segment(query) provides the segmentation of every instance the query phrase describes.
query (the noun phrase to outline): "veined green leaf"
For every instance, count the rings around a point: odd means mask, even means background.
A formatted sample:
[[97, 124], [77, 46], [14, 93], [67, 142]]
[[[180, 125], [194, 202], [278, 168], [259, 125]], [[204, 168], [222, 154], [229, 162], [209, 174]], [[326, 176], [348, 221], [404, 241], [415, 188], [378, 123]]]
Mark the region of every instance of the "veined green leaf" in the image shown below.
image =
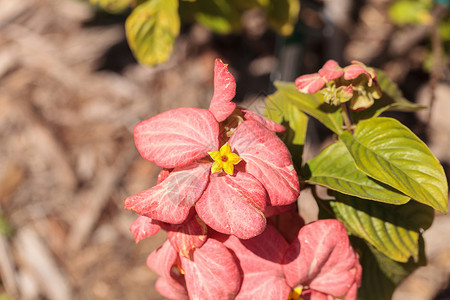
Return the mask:
[[389, 186], [370, 178], [356, 167], [352, 157], [343, 143], [340, 140], [325, 149], [317, 156], [307, 162], [302, 171], [302, 175], [306, 178], [306, 182], [322, 185], [326, 187], [340, 192], [346, 194], [362, 198], [374, 200], [392, 204], [402, 204], [408, 202], [410, 198]]
[[391, 259], [400, 262], [407, 262], [411, 256], [414, 261], [418, 261], [419, 255], [419, 240], [420, 230], [429, 228], [432, 223], [434, 215], [432, 208], [414, 201], [411, 201], [404, 205], [395, 205], [385, 204], [346, 195], [334, 192], [337, 201], [331, 201], [330, 204], [338, 219], [341, 220], [352, 234], [362, 238], [372, 245], [379, 251]]
[[339, 107], [330, 105], [323, 101], [323, 97], [320, 93], [312, 94], [304, 94], [297, 91], [294, 83], [281, 82], [277, 81], [275, 85], [280, 92], [283, 93], [286, 98], [303, 112], [313, 117], [318, 120], [335, 133], [339, 134], [343, 132], [342, 126], [343, 122], [342, 116]]
[[134, 9], [130, 16], [127, 19], [125, 25], [128, 43], [135, 56], [139, 62], [144, 64], [153, 65], [164, 62], [168, 59], [172, 51], [174, 42], [179, 33], [180, 23], [178, 12], [178, 0], [152, 0], [143, 3]]
[[268, 118], [276, 122], [285, 126], [286, 130], [285, 132], [279, 134], [280, 137], [286, 145], [291, 153], [294, 165], [298, 170], [301, 166], [302, 162], [302, 156], [306, 135], [308, 119], [308, 116], [301, 112], [299, 108], [294, 105], [288, 100], [284, 94], [279, 91], [266, 97], [266, 109], [265, 113]]
[[420, 110], [426, 108], [426, 107], [409, 101], [405, 98], [395, 82], [390, 79], [384, 72], [378, 69], [375, 69], [378, 84], [382, 92], [382, 95], [380, 99], [376, 99], [373, 105], [367, 109], [359, 111], [352, 112], [352, 118], [356, 124], [360, 120], [367, 119], [379, 116], [383, 112], [388, 110], [393, 111], [412, 112]]
[[423, 239], [420, 235], [419, 240], [419, 262], [414, 262], [411, 260], [405, 263], [397, 262], [387, 257], [377, 250], [360, 239], [351, 237], [352, 245], [356, 249], [360, 256], [360, 263], [363, 270], [361, 287], [358, 291], [358, 299], [365, 300], [382, 300], [391, 299], [395, 288], [410, 274], [419, 267], [425, 265], [426, 261], [424, 251], [424, 246]]
[[398, 121], [390, 118], [377, 118], [362, 121], [357, 125], [353, 135], [349, 132], [342, 133], [340, 137], [351, 154], [358, 168], [369, 176], [394, 188], [422, 203], [429, 205], [442, 212], [447, 213], [448, 189], [446, 177], [443, 169], [439, 162], [424, 143], [407, 128]]

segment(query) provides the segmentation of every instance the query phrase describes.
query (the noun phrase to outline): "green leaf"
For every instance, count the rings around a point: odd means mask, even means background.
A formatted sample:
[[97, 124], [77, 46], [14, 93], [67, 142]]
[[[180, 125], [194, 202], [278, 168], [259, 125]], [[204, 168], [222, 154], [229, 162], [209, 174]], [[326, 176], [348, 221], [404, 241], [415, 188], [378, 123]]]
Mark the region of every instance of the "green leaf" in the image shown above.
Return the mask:
[[299, 13], [300, 9], [300, 4], [299, 0], [272, 0], [268, 1], [259, 1], [261, 5], [266, 13], [268, 22], [271, 28], [272, 28], [280, 34], [286, 36], [290, 35], [293, 31], [298, 18]]
[[134, 0], [89, 0], [90, 3], [97, 6], [106, 11], [113, 14], [117, 14], [125, 12], [128, 9], [133, 6], [134, 6], [135, 2]]
[[276, 122], [285, 126], [286, 130], [279, 135], [288, 148], [292, 156], [293, 162], [297, 170], [299, 170], [302, 164], [302, 156], [306, 135], [308, 119], [308, 116], [303, 113], [294, 105], [288, 100], [284, 94], [279, 91], [266, 97], [266, 111], [265, 113], [268, 118]]
[[198, 0], [194, 3], [192, 3], [192, 7], [195, 20], [211, 30], [219, 34], [228, 34], [241, 28], [241, 11], [232, 2], [225, 0]]
[[400, 262], [407, 262], [411, 256], [415, 262], [419, 260], [419, 242], [420, 230], [429, 228], [432, 223], [434, 215], [433, 209], [427, 206], [414, 201], [411, 201], [404, 205], [394, 205], [375, 202], [334, 192], [337, 201], [331, 201], [330, 204], [338, 219], [342, 221], [350, 232], [354, 235], [362, 238], [372, 245], [379, 251], [391, 259]]
[[275, 85], [280, 92], [283, 93], [286, 98], [303, 112], [313, 117], [325, 125], [329, 129], [338, 134], [342, 133], [343, 131], [342, 127], [343, 121], [341, 112], [338, 106], [333, 106], [324, 102], [323, 99], [323, 95], [319, 93], [311, 94], [304, 94], [297, 91], [294, 83], [289, 83], [277, 81]]
[[382, 95], [380, 99], [376, 99], [373, 105], [369, 109], [353, 112], [352, 113], [352, 119], [356, 123], [361, 120], [376, 117], [382, 113], [387, 110], [393, 111], [414, 112], [426, 108], [426, 106], [419, 105], [415, 103], [409, 101], [405, 98], [395, 82], [390, 79], [384, 72], [378, 69], [375, 69], [376, 74], [377, 78], [377, 82], [382, 92]]
[[360, 262], [363, 271], [362, 276], [362, 283], [360, 288], [358, 291], [358, 299], [363, 300], [382, 300], [391, 299], [395, 288], [408, 276], [419, 267], [426, 265], [426, 261], [424, 251], [424, 246], [423, 239], [420, 235], [419, 242], [419, 262], [414, 262], [411, 260], [405, 263], [396, 262], [387, 257], [363, 241], [357, 238], [351, 237], [351, 241], [354, 248], [356, 249], [360, 256]]
[[432, 21], [432, 17], [430, 13], [432, 6], [432, 1], [404, 0], [398, 0], [393, 3], [389, 8], [389, 15], [393, 22], [399, 25], [414, 24], [421, 24], [430, 25]]
[[345, 132], [339, 137], [345, 144], [352, 156], [358, 168], [369, 176], [394, 188], [422, 203], [429, 205], [442, 212], [447, 213], [448, 189], [447, 180], [443, 169], [439, 162], [424, 143], [407, 128], [398, 121], [390, 118], [376, 118], [362, 121], [357, 125], [353, 135], [349, 132]]
[[180, 23], [178, 12], [178, 0], [151, 0], [144, 3], [135, 8], [131, 14], [127, 19], [125, 25], [128, 43], [135, 56], [140, 63], [152, 65], [165, 62], [169, 58], [172, 51], [174, 42], [179, 33]]
[[392, 204], [402, 204], [408, 202], [411, 198], [390, 187], [367, 176], [356, 167], [352, 157], [346, 147], [342, 142], [338, 141], [325, 149], [316, 157], [308, 161], [302, 170], [302, 174], [306, 182], [322, 185], [330, 189], [338, 191], [342, 193], [362, 198], [374, 200]]

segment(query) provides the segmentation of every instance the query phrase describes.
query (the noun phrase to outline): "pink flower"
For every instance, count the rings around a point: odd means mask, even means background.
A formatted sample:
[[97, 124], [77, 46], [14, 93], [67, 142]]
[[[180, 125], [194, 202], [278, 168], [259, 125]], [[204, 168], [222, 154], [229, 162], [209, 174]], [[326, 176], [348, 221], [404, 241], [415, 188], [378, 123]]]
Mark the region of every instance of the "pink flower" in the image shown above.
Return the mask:
[[310, 299], [327, 299], [327, 295], [338, 298], [344, 298], [348, 300], [356, 299], [356, 292], [361, 282], [361, 274], [362, 270], [358, 260], [358, 256], [351, 246], [347, 234], [345, 227], [341, 222], [333, 219], [316, 221], [305, 226], [299, 231], [297, 239], [288, 247], [284, 255], [283, 264], [283, 268], [287, 284], [292, 288], [292, 291], [301, 291], [306, 294], [310, 292]]
[[335, 60], [328, 60], [318, 72], [313, 74], [302, 75], [295, 80], [296, 87], [301, 93], [312, 94], [320, 91], [324, 94], [325, 102], [335, 105], [350, 101], [349, 108], [354, 111], [365, 109], [373, 105], [375, 99], [378, 99], [382, 96], [376, 80], [376, 74], [374, 70], [357, 61], [352, 61], [352, 64], [342, 69]]
[[176, 250], [169, 241], [165, 242], [162, 247], [150, 254], [147, 260], [147, 265], [157, 273], [160, 277], [156, 283], [156, 289], [165, 297], [172, 299], [234, 299], [239, 291], [242, 279], [238, 265], [233, 255], [223, 244], [216, 240], [209, 238], [202, 246], [194, 251], [191, 259], [179, 255]]
[[[200, 299], [269, 299], [273, 300], [300, 299], [327, 299], [340, 298], [350, 300], [356, 299], [356, 293], [361, 280], [361, 267], [358, 260], [358, 256], [351, 247], [344, 225], [336, 220], [320, 220], [302, 227], [290, 245], [273, 225], [269, 224], [261, 235], [245, 240], [217, 233], [213, 235], [199, 248], [194, 250], [191, 259], [179, 255], [174, 247], [168, 242], [149, 256], [148, 265], [161, 276], [156, 286], [163, 296], [173, 299], [185, 299], [188, 295], [193, 298], [197, 295], [203, 295]], [[208, 278], [205, 274], [211, 274]]]
[[155, 187], [125, 199], [125, 207], [151, 219], [173, 224], [179, 224], [185, 221], [192, 207], [203, 221], [213, 229], [225, 234], [233, 234], [240, 238], [246, 239], [260, 234], [266, 226], [264, 212], [267, 205], [272, 206], [286, 205], [295, 202], [299, 194], [298, 177], [293, 167], [290, 155], [284, 144], [272, 131], [282, 131], [281, 126], [265, 118], [244, 110], [236, 109], [236, 105], [231, 101], [235, 93], [235, 80], [220, 60], [216, 60], [214, 85], [215, 92], [209, 109], [183, 108], [171, 110], [139, 123], [134, 130], [135, 141], [139, 152], [146, 159], [164, 168], [167, 176]]

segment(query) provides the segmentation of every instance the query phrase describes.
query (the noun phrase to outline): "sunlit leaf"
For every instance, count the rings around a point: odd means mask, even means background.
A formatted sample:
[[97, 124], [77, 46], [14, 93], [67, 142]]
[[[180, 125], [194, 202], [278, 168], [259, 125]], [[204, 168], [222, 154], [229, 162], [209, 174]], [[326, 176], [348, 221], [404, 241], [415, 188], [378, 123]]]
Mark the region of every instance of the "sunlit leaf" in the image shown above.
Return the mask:
[[300, 109], [292, 103], [284, 93], [278, 91], [266, 98], [266, 109], [265, 113], [269, 119], [285, 126], [286, 130], [279, 135], [290, 151], [294, 165], [298, 169], [300, 169], [302, 162], [302, 156], [306, 135], [308, 120], [309, 119], [307, 115], [300, 111]]
[[406, 127], [396, 120], [389, 118], [376, 118], [362, 121], [357, 125], [353, 137], [349, 131], [341, 134], [340, 138], [345, 144], [352, 156], [358, 168], [369, 176], [394, 188], [422, 203], [429, 205], [442, 212], [447, 212], [448, 190], [446, 177], [443, 169], [439, 162], [424, 143]]
[[400, 262], [407, 262], [411, 256], [415, 262], [419, 260], [419, 242], [420, 230], [430, 228], [434, 216], [433, 209], [423, 204], [413, 201], [403, 205], [395, 205], [385, 204], [337, 193], [333, 193], [338, 201], [331, 201], [330, 204], [338, 219], [342, 221], [350, 232], [354, 235], [362, 238], [372, 245], [379, 251], [391, 259]]
[[361, 171], [356, 167], [352, 157], [343, 143], [339, 141], [331, 145], [325, 149], [316, 157], [308, 161], [302, 171], [302, 174], [307, 182], [322, 185], [326, 187], [340, 192], [346, 194], [368, 199], [394, 204], [402, 204], [409, 201], [409, 197], [393, 189], [389, 186], [379, 182], [371, 178]]
[[180, 23], [178, 12], [178, 0], [152, 0], [144, 3], [135, 8], [131, 14], [127, 19], [125, 24], [128, 43], [138, 61], [144, 64], [153, 65], [164, 62], [170, 57], [175, 39], [179, 35]]
[[339, 107], [330, 105], [323, 101], [323, 97], [320, 93], [312, 94], [304, 94], [296, 90], [295, 84], [292, 83], [280, 82], [279, 81], [274, 83], [277, 88], [286, 98], [289, 101], [297, 107], [303, 112], [313, 117], [318, 120], [335, 133], [339, 134], [343, 132], [342, 126], [343, 120]]

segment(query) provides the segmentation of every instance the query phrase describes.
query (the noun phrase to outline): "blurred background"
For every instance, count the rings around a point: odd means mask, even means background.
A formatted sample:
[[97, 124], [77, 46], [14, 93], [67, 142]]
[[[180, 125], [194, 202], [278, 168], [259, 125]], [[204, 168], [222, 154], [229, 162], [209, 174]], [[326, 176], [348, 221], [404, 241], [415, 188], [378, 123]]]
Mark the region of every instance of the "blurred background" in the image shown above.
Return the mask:
[[[138, 65], [126, 42], [124, 24], [127, 13], [111, 14], [79, 0], [0, 0], [0, 299], [46, 299], [55, 300], [80, 299], [163, 299], [153, 288], [157, 277], [145, 264], [147, 255], [162, 244], [166, 234], [161, 233], [136, 245], [128, 228], [137, 216], [123, 208], [123, 198], [154, 186], [159, 168], [141, 158], [135, 148], [132, 133], [135, 123], [176, 107], [208, 107], [213, 91], [214, 58], [222, 58], [237, 80], [236, 102], [260, 113], [264, 112], [264, 97], [273, 92], [272, 82], [279, 79], [292, 81], [301, 74], [316, 72], [327, 59], [334, 58], [344, 67], [354, 59], [382, 69], [399, 85], [408, 100], [430, 106], [432, 110], [392, 115], [402, 121], [424, 140], [442, 163], [449, 178], [450, 148], [450, 72], [449, 66], [450, 24], [446, 0], [441, 5], [414, 16], [418, 19], [404, 23], [405, 7], [391, 8], [395, 1], [383, 0], [352, 1], [348, 0], [302, 0], [299, 21], [291, 37], [285, 39], [269, 29], [265, 17], [259, 11], [251, 10], [242, 15], [242, 26], [238, 32], [226, 35], [215, 34], [199, 24], [183, 24], [170, 59], [166, 63], [151, 67]], [[438, 215], [432, 227], [425, 235], [429, 265], [419, 269], [394, 293], [394, 299], [450, 299], [450, 216]], [[305, 157], [317, 154], [326, 138], [322, 128], [313, 128]], [[308, 222], [317, 218], [316, 209], [308, 205], [308, 195], [302, 195], [300, 199], [301, 212]], [[418, 5], [412, 12], [421, 11]]]

